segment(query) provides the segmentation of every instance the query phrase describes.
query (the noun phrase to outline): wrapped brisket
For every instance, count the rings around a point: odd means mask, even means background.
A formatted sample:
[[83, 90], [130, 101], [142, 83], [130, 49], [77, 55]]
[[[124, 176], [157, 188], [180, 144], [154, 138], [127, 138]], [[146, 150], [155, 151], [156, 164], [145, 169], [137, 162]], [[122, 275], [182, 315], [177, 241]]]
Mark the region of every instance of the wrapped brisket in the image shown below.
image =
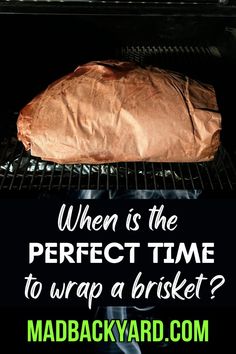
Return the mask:
[[73, 72], [53, 83], [43, 92], [35, 98], [22, 109], [17, 121], [18, 139], [23, 142], [26, 150], [31, 150], [31, 155], [40, 157], [45, 160], [61, 163], [96, 163], [139, 161], [164, 162], [194, 162], [212, 160], [220, 144], [221, 117], [218, 108], [214, 88], [210, 85], [204, 84], [177, 73], [159, 69], [151, 66], [144, 68], [134, 63], [111, 61], [93, 62], [80, 66]]

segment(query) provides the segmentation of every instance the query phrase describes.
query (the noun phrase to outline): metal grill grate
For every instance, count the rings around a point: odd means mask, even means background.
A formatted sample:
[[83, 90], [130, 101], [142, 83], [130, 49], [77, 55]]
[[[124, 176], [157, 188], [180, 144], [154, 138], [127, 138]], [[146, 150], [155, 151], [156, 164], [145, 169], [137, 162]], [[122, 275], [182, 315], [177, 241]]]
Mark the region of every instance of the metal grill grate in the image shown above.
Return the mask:
[[160, 45], [158, 46], [128, 46], [122, 48], [122, 59], [133, 61], [137, 62], [142, 65], [155, 65], [165, 69], [175, 70], [204, 81], [208, 81], [215, 82], [215, 72], [217, 67], [219, 69], [221, 63], [221, 54], [219, 50], [216, 46], [192, 45]]
[[218, 190], [234, 190], [236, 186], [236, 171], [229, 155], [222, 147], [215, 160], [207, 163], [147, 163], [141, 162], [108, 164], [100, 165], [61, 165], [44, 161], [38, 158], [33, 158], [25, 152], [21, 144], [14, 140], [5, 142], [2, 151], [2, 161], [8, 161], [1, 164], [0, 173], [0, 190], [36, 190], [40, 191], [63, 190], [96, 189], [150, 189], [154, 190], [159, 189], [185, 189]]

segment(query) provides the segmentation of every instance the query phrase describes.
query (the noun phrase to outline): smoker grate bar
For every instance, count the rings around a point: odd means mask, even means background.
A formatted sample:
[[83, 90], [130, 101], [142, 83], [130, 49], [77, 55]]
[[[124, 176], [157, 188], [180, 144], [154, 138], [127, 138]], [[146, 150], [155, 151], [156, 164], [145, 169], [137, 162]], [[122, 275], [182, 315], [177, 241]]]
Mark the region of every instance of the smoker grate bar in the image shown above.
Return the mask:
[[235, 190], [236, 184], [236, 171], [232, 161], [229, 155], [225, 149], [221, 148], [214, 161], [201, 163], [154, 163], [140, 162], [120, 163], [97, 165], [61, 165], [45, 161], [38, 158], [34, 158], [26, 153], [21, 143], [14, 140], [6, 142], [0, 168], [0, 190], [33, 190], [42, 191], [65, 190], [98, 189], [104, 190], [113, 189], [149, 189], [153, 190], [162, 189], [197, 189], [213, 191], [231, 190]]
[[189, 63], [189, 57], [196, 57], [193, 59], [197, 60], [202, 59], [205, 63], [206, 57], [210, 57], [212, 60], [212, 57], [220, 58], [221, 54], [218, 48], [214, 46], [209, 46], [195, 45], [189, 46], [179, 45], [167, 46], [128, 46], [122, 48], [122, 54], [126, 59], [136, 61], [143, 62], [151, 57], [153, 59], [154, 56], [159, 60], [163, 59], [163, 62], [167, 60], [168, 61], [172, 61], [172, 56], [179, 59], [183, 59], [184, 61]]
[[121, 48], [121, 59], [133, 61], [145, 66], [152, 65], [160, 67], [164, 69], [181, 72], [191, 77], [214, 84], [216, 80], [215, 70], [220, 70], [221, 62], [221, 54], [218, 48], [215, 46], [191, 45], [175, 45], [138, 46], [129, 46]]

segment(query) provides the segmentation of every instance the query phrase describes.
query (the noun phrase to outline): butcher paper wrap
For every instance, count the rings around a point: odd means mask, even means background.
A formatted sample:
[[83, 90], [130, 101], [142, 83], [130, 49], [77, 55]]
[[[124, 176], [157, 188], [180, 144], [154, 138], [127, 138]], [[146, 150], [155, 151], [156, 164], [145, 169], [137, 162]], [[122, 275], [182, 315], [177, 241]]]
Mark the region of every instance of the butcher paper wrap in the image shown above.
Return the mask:
[[221, 117], [218, 108], [214, 88], [210, 85], [198, 82], [178, 73], [163, 70], [151, 66], [144, 68], [139, 66], [134, 63], [114, 61], [92, 62], [80, 66], [73, 72], [53, 83], [43, 92], [35, 98], [22, 109], [17, 121], [18, 139], [23, 142], [26, 150], [31, 150], [31, 154], [46, 160], [62, 163], [98, 163], [138, 161], [165, 162], [194, 162], [212, 160], [219, 146], [220, 141]]

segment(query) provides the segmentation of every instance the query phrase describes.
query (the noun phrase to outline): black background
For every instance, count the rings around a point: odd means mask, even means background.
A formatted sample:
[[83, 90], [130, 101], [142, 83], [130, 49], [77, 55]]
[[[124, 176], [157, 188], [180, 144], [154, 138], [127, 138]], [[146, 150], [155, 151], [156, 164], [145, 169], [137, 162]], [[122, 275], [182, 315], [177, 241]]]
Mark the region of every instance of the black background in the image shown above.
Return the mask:
[[[234, 266], [235, 252], [235, 203], [234, 199], [160, 201], [150, 200], [82, 200], [73, 203], [76, 211], [79, 204], [90, 205], [89, 215], [103, 215], [117, 213], [119, 217], [116, 232], [110, 230], [106, 231], [91, 232], [77, 229], [73, 232], [58, 231], [57, 220], [62, 201], [25, 199], [17, 200], [1, 199], [0, 205], [1, 225], [1, 322], [4, 329], [1, 333], [1, 345], [6, 344], [9, 348], [16, 347], [15, 353], [20, 352], [37, 354], [42, 353], [111, 353], [113, 349], [108, 344], [64, 343], [27, 343], [26, 319], [92, 319], [105, 317], [105, 306], [129, 306], [128, 314], [131, 319], [155, 318], [167, 321], [174, 319], [209, 319], [209, 343], [174, 343], [164, 347], [160, 344], [146, 343], [143, 347], [142, 354], [158, 352], [162, 353], [211, 352], [217, 348], [217, 352], [232, 348], [234, 340], [233, 330], [235, 326], [229, 322], [235, 318], [236, 311], [235, 302]], [[137, 250], [136, 264], [130, 264], [126, 261], [118, 264], [110, 264], [106, 262], [102, 264], [46, 264], [42, 261], [36, 261], [32, 264], [28, 265], [28, 242], [60, 242], [103, 242], [104, 245], [110, 242], [141, 242], [141, 248]], [[210, 287], [204, 285], [200, 300], [161, 300], [153, 296], [148, 300], [139, 299], [131, 301], [128, 290], [139, 271], [143, 272], [143, 281], [158, 281], [162, 276], [171, 281], [178, 270], [182, 271], [183, 276], [190, 282], [201, 273], [210, 278], [218, 274], [224, 275], [226, 282], [215, 294], [215, 299], [210, 300]], [[215, 264], [186, 264], [182, 262], [178, 264], [152, 264], [150, 252], [145, 246], [150, 242], [196, 242], [200, 245], [203, 242], [215, 242]], [[51, 282], [58, 281], [102, 281], [104, 289], [101, 298], [94, 300], [92, 310], [88, 309], [86, 300], [73, 296], [68, 300], [51, 300], [46, 292]], [[155, 205], [159, 206], [164, 205], [164, 214], [168, 217], [175, 213], [178, 217], [178, 226], [174, 232], [150, 231], [148, 227], [149, 209]], [[44, 283], [41, 296], [36, 300], [27, 300], [24, 295], [25, 278], [30, 272]], [[130, 208], [141, 214], [140, 231], [133, 232], [125, 230], [125, 220]], [[112, 299], [109, 295], [110, 288], [115, 281], [125, 281], [127, 287], [122, 300]], [[155, 306], [151, 311], [141, 312], [132, 309], [132, 305], [139, 306]], [[72, 204], [66, 200], [67, 205]]]

